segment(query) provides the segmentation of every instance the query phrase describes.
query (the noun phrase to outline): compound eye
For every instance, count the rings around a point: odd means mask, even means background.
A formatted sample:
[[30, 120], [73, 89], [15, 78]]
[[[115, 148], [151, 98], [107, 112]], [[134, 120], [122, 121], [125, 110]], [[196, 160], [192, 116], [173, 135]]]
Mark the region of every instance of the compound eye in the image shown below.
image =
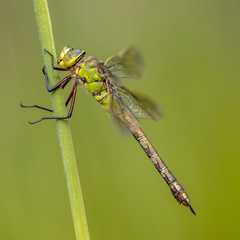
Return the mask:
[[70, 53], [68, 52], [75, 50], [73, 48], [69, 46], [65, 46], [62, 51], [60, 55], [58, 63], [60, 64], [67, 53]]
[[65, 54], [68, 52], [73, 50], [73, 48], [69, 46], [67, 46], [63, 48], [62, 52], [65, 52]]

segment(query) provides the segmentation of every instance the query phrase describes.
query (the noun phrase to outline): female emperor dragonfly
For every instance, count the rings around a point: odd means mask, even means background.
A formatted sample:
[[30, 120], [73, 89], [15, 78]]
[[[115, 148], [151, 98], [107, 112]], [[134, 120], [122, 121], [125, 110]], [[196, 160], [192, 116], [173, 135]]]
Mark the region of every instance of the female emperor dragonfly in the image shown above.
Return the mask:
[[[141, 58], [137, 50], [132, 47], [128, 47], [116, 56], [108, 58], [104, 63], [93, 57], [85, 57], [85, 51], [78, 49], [74, 49], [67, 46], [62, 49], [58, 63], [60, 67], [54, 67], [54, 56], [46, 50], [45, 51], [52, 56], [52, 65], [53, 69], [61, 71], [70, 71], [70, 74], [53, 87], [48, 88], [48, 77], [44, 66], [43, 71], [46, 78], [47, 91], [51, 92], [60, 87], [64, 88], [68, 84], [71, 79], [75, 80], [72, 90], [66, 102], [66, 106], [71, 102], [69, 111], [67, 116], [55, 117], [44, 117], [37, 121], [29, 123], [34, 124], [45, 119], [66, 119], [71, 117], [77, 92], [78, 85], [86, 89], [101, 105], [121, 126], [125, 126], [139, 143], [158, 171], [170, 188], [173, 195], [179, 203], [190, 208], [193, 214], [196, 214], [190, 203], [190, 199], [184, 189], [171, 172], [148, 139], [146, 135], [140, 127], [137, 118], [150, 118], [157, 120], [161, 114], [160, 108], [145, 96], [128, 89], [122, 85], [118, 78], [124, 77], [135, 78], [139, 78], [142, 72], [143, 66]], [[25, 106], [21, 104], [22, 107], [35, 107], [46, 110], [53, 111], [36, 105], [30, 106]]]

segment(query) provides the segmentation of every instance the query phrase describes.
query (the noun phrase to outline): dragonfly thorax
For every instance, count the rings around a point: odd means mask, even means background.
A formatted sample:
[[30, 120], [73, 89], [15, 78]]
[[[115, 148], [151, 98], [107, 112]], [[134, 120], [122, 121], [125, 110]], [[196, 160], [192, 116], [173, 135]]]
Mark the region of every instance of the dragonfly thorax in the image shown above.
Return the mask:
[[83, 61], [83, 62], [79, 64], [75, 71], [76, 75], [77, 75], [82, 79], [84, 80], [84, 86], [89, 92], [94, 94], [98, 93], [102, 91], [104, 87], [104, 74], [100, 72], [99, 65], [100, 64], [99, 62], [96, 58], [90, 57], [89, 57]]
[[64, 47], [60, 55], [60, 57], [58, 63], [61, 67], [61, 68], [65, 68], [70, 69], [76, 65], [82, 58], [83, 60], [84, 54], [85, 56], [85, 51], [84, 51], [80, 49], [74, 49], [69, 46], [65, 46], [67, 47]]

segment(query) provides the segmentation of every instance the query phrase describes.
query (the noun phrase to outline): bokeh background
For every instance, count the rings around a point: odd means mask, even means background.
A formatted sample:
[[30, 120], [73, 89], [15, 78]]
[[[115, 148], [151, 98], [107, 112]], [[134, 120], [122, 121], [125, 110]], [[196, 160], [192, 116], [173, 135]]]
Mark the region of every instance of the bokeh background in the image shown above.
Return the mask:
[[[141, 120], [142, 127], [165, 161], [189, 194], [197, 216], [192, 215], [189, 209], [178, 204], [152, 164], [135, 140], [131, 137], [123, 137], [115, 130], [103, 109], [88, 95], [79, 89], [73, 116], [70, 120], [91, 239], [106, 240], [139, 239], [239, 239], [239, 204], [240, 190], [239, 183], [240, 155], [239, 151], [240, 129], [240, 94], [240, 46], [240, 2], [236, 0], [196, 0], [168, 1], [160, 0], [82, 1], [78, 0], [60, 1], [49, 0], [49, 5], [56, 48], [58, 55], [65, 44], [84, 49], [88, 54], [103, 60], [117, 53], [123, 46], [136, 45], [144, 57], [145, 66], [144, 75], [141, 80], [123, 80], [125, 85], [147, 94], [162, 106], [164, 113], [163, 118], [157, 122]], [[1, 92], [0, 96], [1, 112], [0, 124], [1, 128], [0, 147], [0, 239], [17, 240], [75, 239], [63, 167], [57, 138], [55, 121], [48, 121], [32, 126], [28, 125], [28, 120], [37, 120], [46, 113], [37, 110], [21, 109], [18, 104], [39, 104], [46, 107], [52, 107], [41, 70], [43, 63], [32, 1], [2, 1], [0, 10], [1, 46], [0, 66], [1, 70]]]

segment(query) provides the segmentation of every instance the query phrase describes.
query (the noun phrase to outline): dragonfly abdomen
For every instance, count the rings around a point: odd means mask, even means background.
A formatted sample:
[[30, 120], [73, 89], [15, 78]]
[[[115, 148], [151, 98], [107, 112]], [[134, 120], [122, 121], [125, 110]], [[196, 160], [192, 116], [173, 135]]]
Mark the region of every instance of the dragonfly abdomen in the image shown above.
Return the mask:
[[159, 155], [156, 150], [148, 139], [147, 137], [140, 127], [136, 128], [136, 127], [132, 129], [130, 127], [129, 129], [135, 138], [139, 143], [158, 171], [165, 181], [169, 186], [173, 195], [180, 204], [182, 203], [185, 206], [190, 207], [190, 209], [195, 215], [195, 212], [192, 207], [190, 203], [190, 200], [187, 194], [182, 186], [177, 180], [176, 178], [168, 168], [167, 166]]

